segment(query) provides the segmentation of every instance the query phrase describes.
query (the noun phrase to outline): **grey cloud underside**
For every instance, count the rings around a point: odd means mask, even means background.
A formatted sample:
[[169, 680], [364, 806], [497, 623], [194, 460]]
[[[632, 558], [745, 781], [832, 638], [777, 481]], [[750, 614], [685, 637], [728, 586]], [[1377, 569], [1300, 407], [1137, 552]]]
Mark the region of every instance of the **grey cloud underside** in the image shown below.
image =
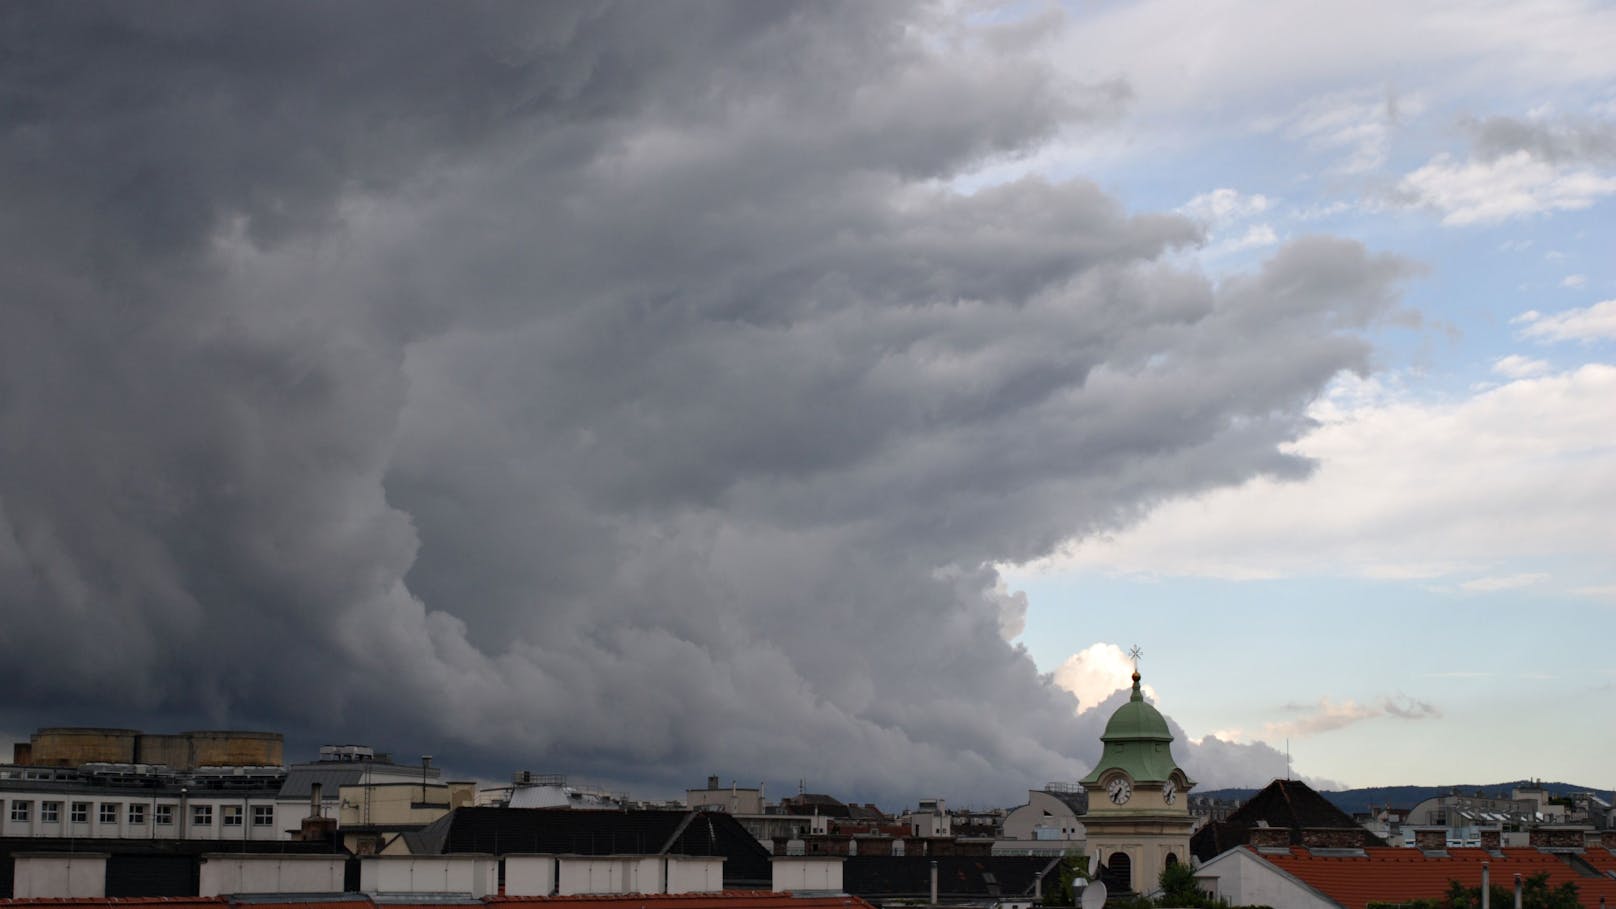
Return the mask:
[[[1126, 92], [1064, 84], [999, 39], [958, 30], [925, 6], [735, 5], [9, 5], [0, 11], [0, 251], [0, 679], [21, 693], [6, 723], [200, 721], [286, 728], [301, 740], [354, 736], [405, 749], [427, 742], [452, 763], [497, 775], [517, 763], [672, 789], [718, 768], [742, 779], [812, 779], [817, 787], [892, 801], [924, 793], [1001, 800], [1050, 779], [1074, 779], [1098, 753], [1098, 723], [1000, 635], [1025, 609], [988, 565], [1034, 557], [1075, 536], [1120, 526], [1162, 498], [1308, 466], [1277, 448], [1304, 428], [1303, 407], [1336, 372], [1368, 366], [1362, 328], [1391, 311], [1408, 263], [1322, 236], [1293, 242], [1257, 271], [1216, 285], [1165, 256], [1200, 237], [1181, 217], [1130, 213], [1090, 183], [1025, 181], [958, 196], [947, 181], [990, 157], [1025, 154], [1067, 123], [1111, 114]], [[1248, 747], [1217, 744], [1182, 758], [1204, 784], [1247, 783]]]
[[1486, 160], [1493, 160], [1510, 154], [1524, 151], [1541, 160], [1567, 164], [1608, 164], [1616, 162], [1616, 124], [1597, 121], [1571, 121], [1549, 122], [1502, 116], [1493, 116], [1470, 121], [1467, 125], [1478, 154]]

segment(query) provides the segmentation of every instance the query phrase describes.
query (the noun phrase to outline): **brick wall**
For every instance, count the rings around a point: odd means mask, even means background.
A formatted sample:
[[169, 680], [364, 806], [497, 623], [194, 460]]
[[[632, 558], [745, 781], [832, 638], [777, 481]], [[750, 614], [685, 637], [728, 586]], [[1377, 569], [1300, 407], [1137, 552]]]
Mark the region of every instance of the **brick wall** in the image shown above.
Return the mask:
[[1364, 844], [1363, 830], [1355, 828], [1303, 828], [1302, 833], [1302, 843], [1309, 848], [1334, 848], [1345, 849], [1362, 848]]
[[1280, 827], [1254, 827], [1249, 830], [1249, 845], [1255, 848], [1286, 848], [1291, 844], [1289, 828]]

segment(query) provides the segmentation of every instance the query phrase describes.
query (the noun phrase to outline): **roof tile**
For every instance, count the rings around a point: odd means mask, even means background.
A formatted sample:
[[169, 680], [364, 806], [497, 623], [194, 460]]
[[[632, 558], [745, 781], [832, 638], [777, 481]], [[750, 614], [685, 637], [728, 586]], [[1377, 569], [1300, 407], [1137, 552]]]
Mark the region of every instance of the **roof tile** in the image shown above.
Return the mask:
[[1254, 853], [1329, 897], [1347, 909], [1366, 909], [1368, 902], [1442, 898], [1454, 879], [1467, 887], [1479, 887], [1483, 862], [1488, 864], [1492, 885], [1511, 887], [1516, 873], [1525, 878], [1547, 872], [1551, 888], [1569, 881], [1577, 886], [1579, 901], [1586, 907], [1598, 906], [1601, 898], [1616, 906], [1616, 879], [1584, 876], [1560, 857], [1534, 849], [1506, 848], [1496, 855], [1477, 848], [1453, 848], [1444, 855], [1429, 855], [1412, 848], [1369, 848], [1362, 856], [1316, 855], [1303, 848], [1293, 848], [1286, 854]]

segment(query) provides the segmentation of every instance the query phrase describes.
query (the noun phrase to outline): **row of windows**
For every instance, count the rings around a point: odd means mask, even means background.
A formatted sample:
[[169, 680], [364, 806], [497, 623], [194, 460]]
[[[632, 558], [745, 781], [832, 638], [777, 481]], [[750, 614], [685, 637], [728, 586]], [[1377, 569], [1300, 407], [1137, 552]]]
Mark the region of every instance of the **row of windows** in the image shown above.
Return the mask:
[[[115, 824], [119, 822], [120, 807], [124, 808], [128, 825], [142, 825], [146, 823], [146, 803], [129, 803], [125, 805], [103, 802], [98, 805], [97, 818], [101, 824]], [[214, 824], [214, 806], [209, 804], [191, 805], [191, 822], [193, 826], [208, 827]], [[243, 822], [243, 811], [240, 805], [220, 805], [220, 825], [226, 827], [241, 827]], [[10, 800], [10, 820], [14, 822], [30, 822], [33, 802], [29, 800]], [[44, 823], [60, 823], [63, 802], [43, 800], [40, 804], [40, 820]], [[171, 803], [159, 803], [154, 806], [153, 819], [157, 825], [173, 825], [177, 805]], [[252, 825], [258, 827], [273, 826], [273, 805], [253, 805], [252, 810]], [[87, 823], [92, 805], [88, 802], [72, 802], [69, 806], [70, 823]]]

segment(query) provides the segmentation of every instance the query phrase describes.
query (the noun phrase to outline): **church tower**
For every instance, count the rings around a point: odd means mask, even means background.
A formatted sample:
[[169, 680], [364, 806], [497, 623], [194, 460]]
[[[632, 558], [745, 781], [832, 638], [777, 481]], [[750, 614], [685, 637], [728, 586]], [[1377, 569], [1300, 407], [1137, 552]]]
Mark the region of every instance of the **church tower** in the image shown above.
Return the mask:
[[1080, 782], [1088, 795], [1088, 813], [1081, 818], [1086, 829], [1091, 871], [1104, 881], [1111, 892], [1128, 891], [1143, 893], [1155, 890], [1161, 871], [1170, 864], [1190, 861], [1189, 845], [1193, 822], [1188, 810], [1186, 793], [1196, 784], [1176, 764], [1171, 752], [1172, 735], [1162, 714], [1144, 700], [1136, 662], [1130, 699], [1112, 715], [1102, 736], [1104, 751], [1094, 770]]

